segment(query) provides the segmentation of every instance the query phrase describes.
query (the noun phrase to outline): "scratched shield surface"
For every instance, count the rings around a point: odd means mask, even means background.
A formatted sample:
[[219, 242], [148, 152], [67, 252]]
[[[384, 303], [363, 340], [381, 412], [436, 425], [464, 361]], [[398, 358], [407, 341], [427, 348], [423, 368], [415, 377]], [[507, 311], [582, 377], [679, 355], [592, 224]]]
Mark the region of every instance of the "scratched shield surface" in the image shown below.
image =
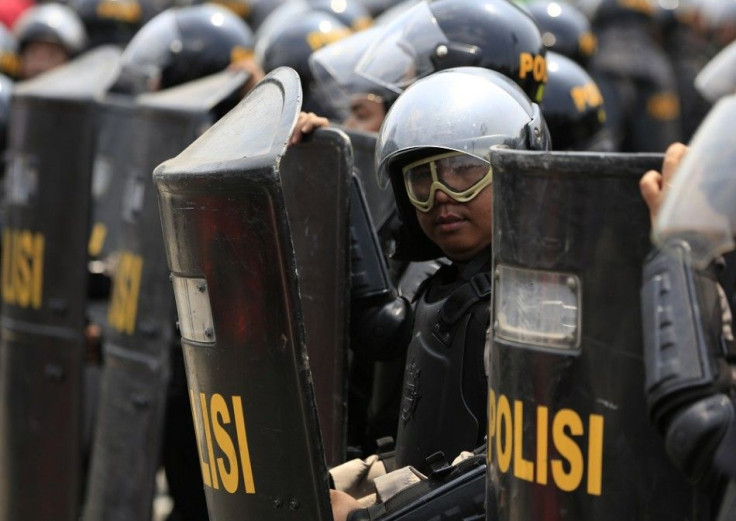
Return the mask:
[[494, 287], [489, 396], [489, 478], [488, 511], [498, 512], [498, 519], [594, 520], [645, 519], [700, 519], [708, 513], [698, 510], [705, 504], [666, 457], [662, 441], [648, 419], [644, 389], [643, 339], [641, 329], [640, 296], [642, 264], [649, 249], [649, 215], [638, 190], [638, 180], [645, 171], [662, 166], [661, 155], [548, 153], [495, 150], [492, 155], [494, 174]]

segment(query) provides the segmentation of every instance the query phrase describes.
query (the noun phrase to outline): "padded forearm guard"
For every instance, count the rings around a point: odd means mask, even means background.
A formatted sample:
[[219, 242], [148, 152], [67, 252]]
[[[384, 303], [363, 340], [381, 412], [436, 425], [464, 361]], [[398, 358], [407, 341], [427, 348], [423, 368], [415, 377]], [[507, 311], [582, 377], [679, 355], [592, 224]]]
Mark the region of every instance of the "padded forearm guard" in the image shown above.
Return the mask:
[[730, 474], [728, 461], [721, 456], [736, 451], [736, 440], [732, 440], [736, 435], [732, 373], [727, 361], [720, 303], [715, 277], [708, 273], [694, 271], [690, 266], [688, 245], [683, 242], [668, 244], [666, 252], [658, 252], [647, 260], [644, 268], [642, 294], [642, 314], [645, 350], [646, 392], [650, 418], [665, 438], [666, 449], [670, 459], [694, 481], [700, 483], [715, 472]]

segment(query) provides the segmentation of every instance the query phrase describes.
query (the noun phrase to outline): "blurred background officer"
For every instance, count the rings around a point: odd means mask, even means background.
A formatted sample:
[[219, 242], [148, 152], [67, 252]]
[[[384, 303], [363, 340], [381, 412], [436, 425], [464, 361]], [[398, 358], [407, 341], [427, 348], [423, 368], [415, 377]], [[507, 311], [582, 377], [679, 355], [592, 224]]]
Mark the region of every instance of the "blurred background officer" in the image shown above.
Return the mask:
[[547, 52], [547, 60], [548, 80], [541, 108], [552, 138], [553, 149], [558, 150], [597, 151], [614, 151], [614, 145], [609, 132], [605, 125], [606, 119], [606, 111], [603, 97], [596, 83], [582, 67], [570, 59], [554, 52]]
[[70, 7], [60, 4], [51, 3], [35, 6], [25, 11], [15, 24], [13, 30], [19, 46], [20, 64], [19, 78], [25, 80], [65, 63], [83, 51], [87, 45], [87, 35], [83, 23], [77, 14]]
[[543, 43], [547, 49], [558, 53], [575, 61], [584, 69], [587, 65], [589, 60], [597, 51], [597, 39], [593, 32], [590, 22], [586, 16], [575, 7], [563, 1], [536, 0], [526, 5], [540, 29]]
[[541, 98], [546, 77], [544, 50], [538, 29], [527, 13], [506, 0], [463, 1], [456, 2], [405, 2], [396, 6], [402, 11], [381, 25], [363, 33], [358, 33], [318, 51], [309, 60], [320, 98], [329, 101], [331, 113], [338, 114], [348, 128], [372, 131], [378, 130], [385, 114], [398, 95], [415, 81], [434, 72], [457, 66], [477, 66], [499, 71], [521, 85], [529, 96]]
[[388, 24], [373, 46], [369, 48], [356, 66], [356, 72], [365, 78], [398, 94], [418, 79], [437, 71], [460, 66], [476, 66], [498, 71], [515, 81], [533, 101], [541, 101], [546, 80], [545, 52], [537, 26], [531, 17], [516, 5], [505, 0], [460, 0], [453, 2], [442, 0], [433, 3], [421, 2], [407, 10]]
[[281, 66], [288, 66], [294, 69], [300, 76], [304, 98], [303, 110], [307, 112], [316, 112], [320, 114], [331, 116], [330, 109], [314, 95], [313, 77], [309, 68], [308, 60], [312, 53], [325, 45], [345, 37], [351, 33], [350, 29], [334, 16], [326, 12], [316, 11], [310, 11], [286, 21], [284, 25], [269, 35], [268, 40], [261, 49], [261, 63], [265, 73], [269, 72]]
[[315, 89], [314, 81], [308, 60], [313, 53], [356, 32], [362, 31], [372, 24], [372, 18], [366, 9], [356, 0], [343, 0], [333, 1], [313, 0], [308, 2], [299, 0], [286, 3], [273, 11], [264, 21], [257, 33], [256, 57], [266, 74], [280, 66], [288, 66], [296, 70], [300, 77], [304, 96], [303, 111], [308, 112], [315, 112], [333, 119], [340, 118], [333, 110], [332, 104]]
[[88, 35], [90, 48], [105, 44], [125, 45], [131, 40], [133, 36], [144, 23], [144, 16], [143, 7], [138, 0], [69, 0], [68, 5], [78, 14], [84, 25]]
[[647, 0], [636, 1], [618, 0], [600, 0], [590, 10], [593, 25], [598, 41], [598, 52], [590, 61], [590, 71], [607, 103], [607, 121], [616, 147], [624, 152], [664, 151], [667, 146], [680, 138], [680, 105], [674, 73], [668, 58], [655, 38], [655, 5]]
[[140, 30], [126, 47], [121, 58], [121, 72], [112, 90], [116, 92], [135, 94], [165, 89], [224, 70], [236, 61], [252, 57], [255, 42], [251, 29], [230, 11], [213, 3], [183, 8], [172, 8], [156, 16]]
[[347, 128], [368, 132], [377, 132], [390, 107], [397, 97], [396, 93], [364, 78], [355, 72], [356, 65], [366, 51], [380, 36], [382, 28], [376, 26], [361, 32], [353, 34], [338, 42], [333, 43], [313, 53], [309, 59], [311, 73], [315, 80], [315, 89], [320, 100], [324, 102], [330, 113]]

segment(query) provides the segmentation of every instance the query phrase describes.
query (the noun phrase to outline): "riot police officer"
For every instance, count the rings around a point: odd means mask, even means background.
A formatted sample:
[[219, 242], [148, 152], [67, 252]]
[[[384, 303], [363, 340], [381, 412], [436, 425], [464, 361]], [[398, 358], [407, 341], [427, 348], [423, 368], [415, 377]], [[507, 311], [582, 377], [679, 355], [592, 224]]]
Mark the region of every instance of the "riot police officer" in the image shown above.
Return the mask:
[[549, 0], [536, 0], [526, 5], [540, 28], [543, 42], [547, 48], [574, 60], [582, 66], [586, 66], [589, 59], [597, 50], [597, 40], [592, 30], [591, 24], [584, 14], [570, 4], [563, 2], [557, 2]]
[[288, 21], [288, 25], [275, 30], [270, 34], [263, 45], [261, 62], [265, 72], [269, 72], [281, 66], [288, 66], [296, 70], [300, 77], [305, 98], [303, 109], [307, 112], [311, 111], [331, 115], [328, 111], [329, 107], [325, 107], [313, 94], [314, 90], [312, 86], [313, 80], [308, 63], [308, 59], [313, 52], [323, 46], [341, 39], [350, 34], [350, 29], [330, 13], [315, 10], [304, 13], [294, 19]]
[[398, 94], [418, 79], [437, 71], [460, 66], [476, 66], [498, 71], [515, 81], [534, 102], [541, 101], [547, 79], [546, 74], [545, 50], [539, 30], [530, 15], [512, 2], [496, 0], [473, 1], [467, 0], [455, 1], [442, 0], [432, 3], [422, 2], [409, 9], [386, 26], [384, 31], [367, 51], [356, 66], [356, 72], [365, 78]]
[[608, 130], [605, 126], [606, 113], [604, 100], [596, 83], [585, 70], [569, 58], [554, 52], [548, 52], [547, 56], [549, 81], [545, 90], [545, 96], [541, 104], [541, 109], [550, 131], [554, 150], [578, 150], [613, 151], [614, 146]]
[[[478, 68], [457, 68], [441, 72], [419, 81], [398, 99], [389, 112], [380, 131], [376, 154], [377, 176], [392, 186], [402, 224], [402, 250], [413, 259], [444, 257], [449, 259], [437, 273], [424, 282], [413, 303], [413, 325], [405, 369], [401, 408], [394, 462], [397, 467], [411, 466], [428, 475], [435, 461], [455, 456], [463, 450], [471, 450], [483, 442], [486, 410], [486, 382], [483, 359], [486, 331], [489, 326], [488, 303], [490, 296], [491, 201], [492, 173], [489, 162], [489, 148], [493, 145], [542, 150], [548, 147], [547, 129], [538, 106], [530, 101], [519, 88], [499, 73]], [[332, 495], [336, 510], [342, 508], [344, 496]]]
[[136, 94], [164, 89], [222, 71], [232, 63], [252, 56], [255, 42], [252, 32], [246, 24], [225, 8], [211, 4], [184, 8], [171, 8], [157, 15], [140, 30], [125, 48], [121, 61], [121, 72], [112, 88], [114, 92]]
[[620, 2], [616, 0], [600, 0], [593, 14], [593, 26], [598, 39], [598, 52], [590, 61], [590, 72], [600, 88], [608, 108], [608, 124], [617, 149], [627, 152], [645, 152], [664, 151], [668, 144], [678, 140], [680, 135], [680, 107], [673, 70], [661, 47], [652, 36], [654, 8], [648, 1], [636, 2]]
[[78, 15], [69, 7], [61, 4], [46, 4], [33, 7], [24, 12], [14, 25], [14, 33], [18, 42], [20, 58], [20, 79], [28, 79], [68, 61], [84, 50], [87, 45], [87, 35], [84, 27]]
[[383, 28], [374, 27], [364, 31], [356, 33], [316, 51], [309, 58], [309, 66], [315, 81], [315, 91], [320, 100], [329, 108], [330, 112], [340, 118], [346, 128], [370, 132], [378, 131], [391, 105], [398, 96], [395, 92], [363, 77], [355, 71], [356, 65], [364, 54], [380, 37]]
[[99, 45], [108, 44], [124, 45], [128, 43], [144, 22], [143, 15], [143, 7], [138, 0], [128, 0], [120, 2], [112, 2], [108, 0], [72, 0], [67, 4], [77, 12], [85, 26], [89, 39], [89, 47], [94, 47]]

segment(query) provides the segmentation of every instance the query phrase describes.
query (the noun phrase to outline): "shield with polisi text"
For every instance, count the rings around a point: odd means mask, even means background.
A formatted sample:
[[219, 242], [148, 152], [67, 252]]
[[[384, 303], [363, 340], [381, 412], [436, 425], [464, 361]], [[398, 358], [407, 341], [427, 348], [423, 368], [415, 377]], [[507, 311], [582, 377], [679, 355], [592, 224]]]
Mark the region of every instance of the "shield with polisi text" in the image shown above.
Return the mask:
[[494, 294], [492, 304], [492, 344], [490, 354], [488, 449], [489, 487], [487, 512], [498, 514], [497, 519], [594, 520], [707, 519], [707, 503], [667, 459], [663, 441], [649, 421], [644, 390], [645, 375], [640, 302], [642, 264], [650, 246], [650, 218], [637, 184], [645, 171], [662, 167], [662, 155], [531, 152], [497, 149], [491, 154], [493, 173], [493, 220]]
[[97, 128], [96, 101], [113, 81], [119, 50], [103, 46], [34, 79], [17, 84], [12, 101], [9, 135], [2, 265], [2, 315], [0, 349], [0, 518], [76, 520], [79, 515], [83, 473], [82, 436], [85, 302], [87, 295], [87, 258], [92, 160]]
[[135, 137], [118, 143], [112, 162], [123, 178], [118, 194], [117, 241], [111, 248], [115, 268], [105, 330], [105, 365], [102, 375], [98, 419], [84, 511], [84, 521], [116, 519], [135, 521], [151, 519], [156, 473], [160, 466], [171, 349], [179, 349], [175, 333], [175, 307], [170, 285], [152, 172], [159, 163], [178, 154], [215, 121], [218, 108], [240, 90], [245, 79], [244, 73], [224, 72], [162, 91], [139, 96], [127, 122]]
[[271, 73], [249, 93], [248, 97], [180, 155], [156, 168], [154, 175], [178, 315], [210, 519], [331, 520], [324, 444], [328, 458], [341, 456], [339, 440], [344, 438], [343, 397], [347, 299], [348, 185], [352, 164], [349, 140], [340, 130], [320, 129], [302, 143], [286, 149], [301, 107], [301, 88], [296, 73], [284, 67]]

